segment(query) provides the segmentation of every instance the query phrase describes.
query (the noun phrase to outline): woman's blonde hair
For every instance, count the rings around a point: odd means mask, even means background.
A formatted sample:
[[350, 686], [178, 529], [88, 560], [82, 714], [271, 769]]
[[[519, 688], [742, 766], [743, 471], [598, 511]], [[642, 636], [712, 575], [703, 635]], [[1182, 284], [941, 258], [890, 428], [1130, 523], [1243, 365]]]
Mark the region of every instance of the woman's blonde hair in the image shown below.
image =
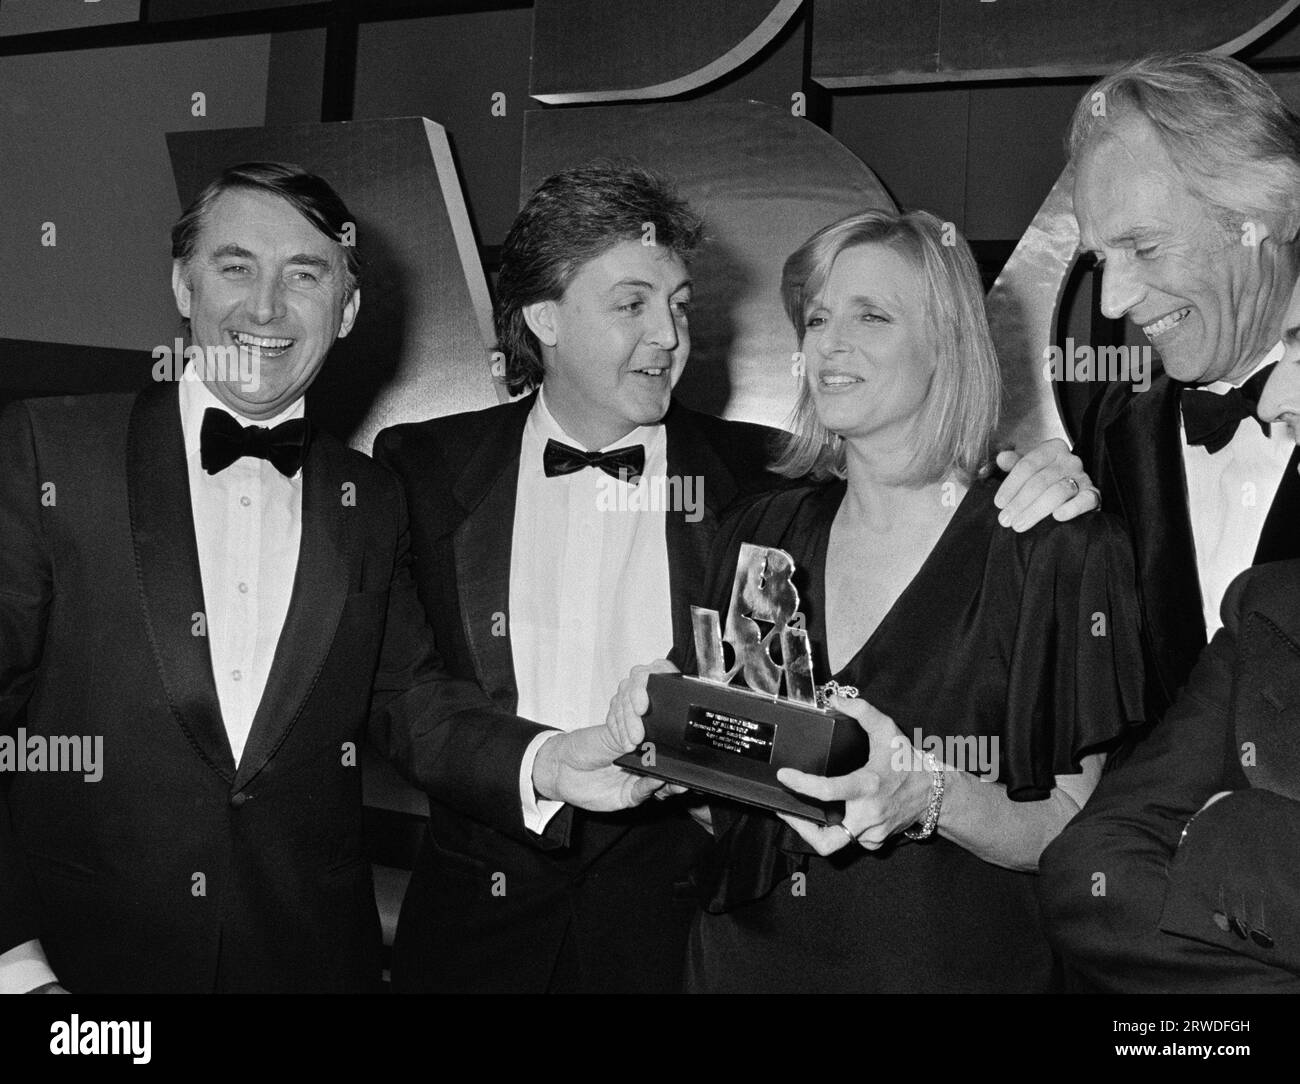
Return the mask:
[[[821, 292], [837, 257], [846, 250], [860, 245], [885, 244], [913, 262], [925, 282], [924, 306], [937, 363], [916, 429], [921, 436], [905, 483], [922, 485], [942, 479], [955, 470], [967, 480], [977, 475], [986, 464], [998, 418], [1001, 394], [1000, 372], [985, 313], [984, 296], [976, 264], [968, 246], [952, 225], [923, 210], [903, 213], [875, 210], [853, 215], [818, 231], [785, 261], [782, 279], [782, 299], [803, 350], [807, 306]], [[817, 419], [806, 371], [790, 426], [792, 432], [772, 469], [789, 477], [845, 477], [844, 440], [823, 427]]]

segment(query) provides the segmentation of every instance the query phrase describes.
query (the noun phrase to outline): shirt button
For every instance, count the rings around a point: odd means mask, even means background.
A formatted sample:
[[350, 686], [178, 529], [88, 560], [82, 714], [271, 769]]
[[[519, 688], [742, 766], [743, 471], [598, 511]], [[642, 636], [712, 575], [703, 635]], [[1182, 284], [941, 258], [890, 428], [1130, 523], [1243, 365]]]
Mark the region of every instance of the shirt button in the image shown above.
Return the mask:
[[241, 594], [246, 594], [248, 591], [248, 586], [246, 582], [242, 582], [238, 584], [238, 589]]
[[249, 497], [245, 495], [240, 497], [240, 504], [245, 507], [247, 507], [252, 503]]
[[236, 669], [231, 672], [231, 679], [237, 681], [241, 680], [242, 675], [240, 670]]

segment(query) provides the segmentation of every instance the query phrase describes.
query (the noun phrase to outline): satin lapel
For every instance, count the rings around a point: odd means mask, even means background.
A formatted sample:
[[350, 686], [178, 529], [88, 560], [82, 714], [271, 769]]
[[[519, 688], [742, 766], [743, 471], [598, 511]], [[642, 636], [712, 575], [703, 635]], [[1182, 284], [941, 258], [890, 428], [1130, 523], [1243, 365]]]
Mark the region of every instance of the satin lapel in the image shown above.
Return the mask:
[[497, 414], [493, 427], [484, 430], [481, 441], [455, 485], [453, 495], [466, 514], [452, 538], [462, 626], [481, 688], [504, 710], [514, 712], [518, 699], [509, 627], [509, 591], [512, 544], [522, 433], [535, 396], [529, 396]]
[[1162, 374], [1147, 392], [1133, 394], [1123, 411], [1108, 425], [1103, 438], [1134, 546], [1145, 619], [1162, 681], [1171, 700], [1191, 664], [1205, 645], [1205, 629], [1180, 438], [1178, 385]]
[[701, 434], [690, 414], [674, 404], [665, 419], [667, 442], [667, 468], [669, 476], [681, 479], [681, 489], [669, 488], [689, 497], [693, 509], [686, 509], [686, 499], [667, 511], [665, 524], [674, 646], [682, 658], [694, 639], [689, 607], [710, 605], [704, 594], [710, 551], [723, 513], [734, 498], [737, 488], [731, 472]]
[[[354, 505], [344, 506], [341, 486], [349, 479], [342, 447], [323, 435], [312, 442], [303, 470], [302, 522], [299, 555], [288, 609], [269, 674], [235, 778], [236, 789], [242, 788], [266, 765], [299, 718], [331, 647], [349, 589], [349, 567], [358, 558], [361, 534], [356, 517], [365, 514]], [[359, 493], [358, 504], [366, 497]]]
[[1300, 557], [1300, 475], [1296, 472], [1300, 464], [1300, 445], [1292, 453], [1261, 532], [1260, 540], [1253, 563], [1257, 564]]
[[235, 767], [214, 684], [204, 615], [205, 611], [176, 383], [156, 383], [140, 394], [132, 411], [127, 442], [127, 477], [131, 528], [145, 620], [154, 656], [173, 716], [199, 756], [228, 783], [234, 778]]

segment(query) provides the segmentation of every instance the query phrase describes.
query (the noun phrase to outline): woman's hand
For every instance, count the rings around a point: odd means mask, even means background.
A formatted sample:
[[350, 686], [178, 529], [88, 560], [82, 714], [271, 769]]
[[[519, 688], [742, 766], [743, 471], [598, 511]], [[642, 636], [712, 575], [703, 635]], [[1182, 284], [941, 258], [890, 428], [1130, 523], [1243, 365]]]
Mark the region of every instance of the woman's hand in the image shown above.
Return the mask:
[[932, 774], [924, 767], [923, 757], [890, 718], [862, 700], [834, 696], [831, 700], [832, 707], [856, 719], [870, 739], [870, 758], [864, 766], [851, 774], [829, 778], [783, 767], [778, 773], [778, 780], [796, 792], [821, 801], [845, 801], [846, 809], [842, 825], [823, 827], [802, 818], [777, 814], [821, 855], [830, 855], [854, 841], [869, 850], [879, 849], [890, 836], [924, 820], [929, 804]]

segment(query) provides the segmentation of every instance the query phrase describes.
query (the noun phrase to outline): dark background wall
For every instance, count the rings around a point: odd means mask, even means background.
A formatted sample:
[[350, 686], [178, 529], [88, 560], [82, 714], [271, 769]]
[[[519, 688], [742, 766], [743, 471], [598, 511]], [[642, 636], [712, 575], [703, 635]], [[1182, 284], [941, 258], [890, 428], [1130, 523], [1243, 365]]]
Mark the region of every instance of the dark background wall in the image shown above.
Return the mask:
[[[275, 0], [154, 0], [142, 6], [138, 0], [0, 0], [0, 387], [56, 390], [57, 373], [32, 374], [19, 358], [48, 357], [35, 343], [145, 351], [171, 340], [178, 328], [167, 286], [167, 229], [180, 210], [162, 136], [168, 131], [408, 115], [426, 115], [448, 128], [472, 220], [489, 271], [518, 202], [524, 112], [545, 107], [528, 97], [533, 7], [508, 0], [340, 3]], [[1061, 132], [1088, 78], [823, 90], [808, 79], [812, 6], [807, 3], [775, 39], [739, 70], [682, 99], [754, 99], [789, 109], [795, 92], [806, 94], [808, 115], [870, 166], [902, 207], [924, 207], [955, 223], [974, 244], [985, 269], [993, 274], [1030, 220], [1063, 164]], [[1300, 18], [1298, 12], [1244, 53], [1294, 103], [1300, 103]], [[56, 224], [57, 246], [40, 244], [45, 222]], [[204, 94], [204, 116], [194, 116], [193, 94]], [[493, 95], [504, 94], [504, 115], [493, 115]]]
[[[524, 111], [545, 107], [527, 97], [533, 8], [519, 2], [310, 3], [305, 0], [153, 0], [142, 7], [138, 0], [0, 0], [0, 341], [0, 387], [34, 387], [31, 373], [11, 380], [18, 342], [142, 350], [170, 341], [178, 327], [167, 288], [167, 230], [179, 211], [162, 134], [168, 131], [406, 115], [426, 115], [448, 128], [478, 241], [489, 270], [518, 202]], [[821, 125], [872, 168], [901, 206], [928, 208], [962, 229], [991, 273], [1018, 239], [1062, 166], [1061, 132], [1088, 78], [823, 90], [807, 79], [811, 6], [807, 4], [770, 44], [736, 72], [683, 99], [753, 99], [789, 108], [794, 92], [807, 94], [809, 122]], [[1300, 102], [1300, 12], [1243, 53], [1294, 103]], [[40, 244], [45, 222], [56, 224], [57, 246]], [[204, 116], [195, 116], [192, 95], [204, 94]], [[504, 115], [493, 115], [493, 95], [504, 94]]]

